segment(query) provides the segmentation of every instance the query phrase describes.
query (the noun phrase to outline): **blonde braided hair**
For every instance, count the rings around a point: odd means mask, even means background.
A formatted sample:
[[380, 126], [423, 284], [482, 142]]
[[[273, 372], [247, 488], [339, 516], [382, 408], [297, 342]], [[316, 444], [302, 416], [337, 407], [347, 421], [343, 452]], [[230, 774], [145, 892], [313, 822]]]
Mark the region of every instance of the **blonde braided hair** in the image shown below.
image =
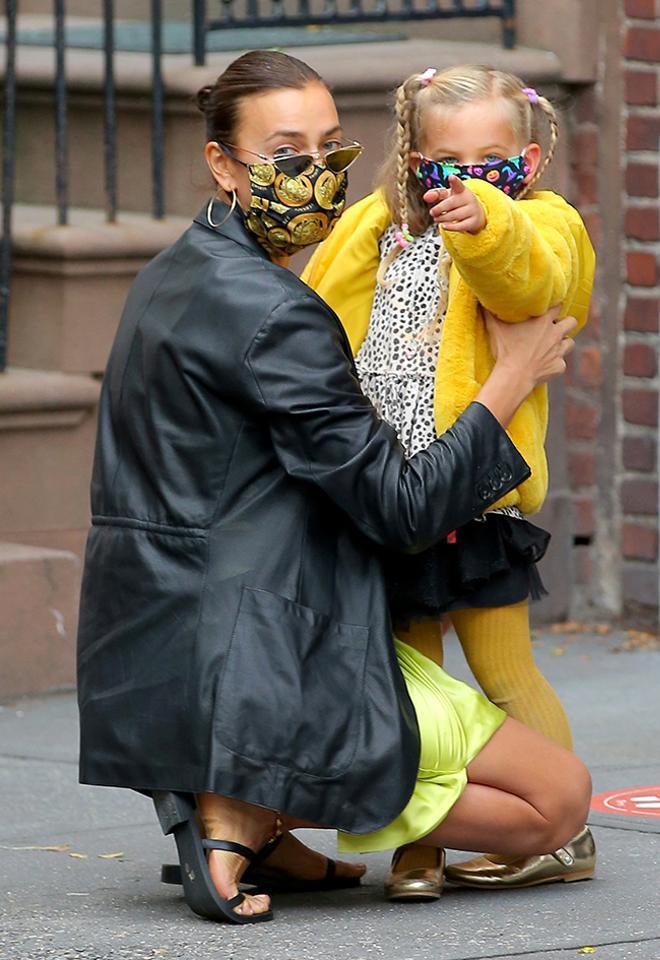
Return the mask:
[[[550, 136], [547, 150], [535, 174], [516, 198], [522, 199], [541, 178], [553, 158], [559, 134], [556, 112], [550, 101], [524, 85], [520, 77], [482, 65], [463, 65], [449, 68], [439, 72], [428, 71], [410, 76], [396, 89], [394, 105], [395, 118], [388, 154], [379, 172], [377, 183], [382, 189], [394, 224], [398, 225], [397, 243], [380, 265], [377, 276], [378, 283], [384, 286], [387, 270], [394, 259], [413, 237], [422, 235], [432, 222], [428, 207], [422, 199], [425, 190], [410, 170], [410, 152], [418, 150], [426, 112], [432, 107], [459, 108], [467, 103], [494, 98], [504, 99], [510, 107], [512, 128], [517, 140], [525, 144], [538, 139], [540, 114], [547, 120]], [[450, 263], [449, 257], [440, 256], [440, 279], [442, 293]]]
[[556, 111], [551, 102], [545, 97], [528, 88], [524, 88], [522, 92], [527, 97], [531, 115], [530, 136], [535, 139], [535, 134], [538, 134], [538, 124], [534, 109], [535, 105], [544, 114], [548, 124], [550, 139], [546, 153], [533, 176], [518, 195], [517, 199], [522, 199], [532, 188], [534, 184], [540, 180], [554, 156], [559, 136], [559, 128]]
[[397, 233], [397, 242], [380, 264], [377, 275], [377, 281], [382, 287], [386, 285], [385, 276], [390, 265], [399, 252], [412, 241], [409, 225], [409, 187], [410, 171], [409, 160], [412, 147], [411, 118], [413, 103], [410, 97], [414, 87], [421, 88], [420, 75], [413, 75], [397, 88], [395, 95], [395, 132], [396, 146], [394, 154], [395, 162], [396, 218], [392, 217], [399, 226]]

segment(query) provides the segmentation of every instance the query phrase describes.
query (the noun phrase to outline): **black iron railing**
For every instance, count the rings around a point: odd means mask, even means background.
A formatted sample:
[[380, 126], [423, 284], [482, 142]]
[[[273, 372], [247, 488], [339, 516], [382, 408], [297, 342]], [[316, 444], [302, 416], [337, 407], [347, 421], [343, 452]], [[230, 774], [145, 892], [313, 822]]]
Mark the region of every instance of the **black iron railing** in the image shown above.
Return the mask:
[[[501, 19], [503, 45], [510, 48], [514, 43], [514, 0], [214, 0], [213, 8], [220, 11], [220, 17], [209, 17], [207, 0], [192, 0], [192, 56], [195, 64], [205, 64], [208, 32], [224, 29], [358, 24], [456, 17], [497, 17]], [[11, 236], [16, 140], [16, 84], [17, 0], [5, 0], [5, 42], [6, 52], [3, 106], [2, 203], [2, 238], [0, 242], [0, 372], [5, 369], [11, 269]], [[66, 64], [65, 0], [53, 0], [55, 64], [54, 102], [55, 144], [54, 180], [57, 224], [67, 225], [69, 214], [68, 142]], [[105, 205], [107, 222], [115, 222], [118, 210], [117, 177], [116, 95], [114, 66], [115, 46], [115, 23], [114, 0], [102, 0], [104, 83], [104, 138], [103, 149]], [[151, 52], [152, 74], [151, 116], [152, 216], [157, 219], [164, 217], [163, 170], [164, 140], [164, 94], [161, 68], [163, 27], [161, 0], [151, 0]], [[245, 46], [251, 46], [248, 34]]]
[[203, 65], [205, 61], [206, 33], [214, 30], [243, 28], [325, 25], [373, 24], [388, 22], [450, 18], [497, 18], [501, 20], [503, 46], [508, 49], [515, 45], [514, 0], [288, 0], [218, 0], [212, 5], [220, 8], [220, 17], [207, 17], [208, 0], [193, 0], [194, 54], [196, 65]]
[[6, 341], [11, 269], [11, 232], [14, 179], [15, 152], [16, 74], [16, 0], [6, 0], [6, 48], [4, 102], [2, 177], [3, 204], [2, 219], [2, 237], [0, 251], [0, 371], [4, 370], [6, 363]]

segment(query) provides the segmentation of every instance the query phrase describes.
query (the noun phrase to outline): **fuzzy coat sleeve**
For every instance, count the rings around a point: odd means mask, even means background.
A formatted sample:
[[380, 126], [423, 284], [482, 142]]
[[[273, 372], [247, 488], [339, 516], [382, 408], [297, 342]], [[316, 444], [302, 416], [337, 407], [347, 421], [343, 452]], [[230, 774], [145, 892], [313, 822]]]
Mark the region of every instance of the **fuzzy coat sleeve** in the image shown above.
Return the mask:
[[390, 224], [390, 215], [382, 194], [376, 191], [350, 207], [343, 215], [328, 238], [320, 245], [301, 274], [301, 279], [315, 290], [339, 317], [348, 336], [354, 356], [360, 348], [368, 329], [380, 258], [379, 243], [381, 236]]
[[467, 184], [483, 206], [487, 222], [483, 230], [475, 235], [444, 230], [443, 238], [457, 271], [482, 305], [505, 321], [516, 322], [541, 314], [555, 304], [561, 304], [561, 316], [574, 315], [578, 321], [578, 330], [586, 323], [594, 273], [595, 257], [586, 229], [577, 211], [564, 199], [549, 191], [536, 192], [529, 200], [514, 201], [498, 189], [483, 181], [471, 180]]

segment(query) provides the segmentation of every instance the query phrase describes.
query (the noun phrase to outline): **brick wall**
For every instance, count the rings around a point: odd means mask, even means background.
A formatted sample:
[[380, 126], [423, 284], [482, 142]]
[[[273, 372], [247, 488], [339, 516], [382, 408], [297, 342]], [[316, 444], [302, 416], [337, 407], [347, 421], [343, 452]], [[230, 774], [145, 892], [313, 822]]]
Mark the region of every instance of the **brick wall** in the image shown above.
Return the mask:
[[[583, 215], [600, 259], [589, 324], [582, 333], [570, 361], [566, 387], [565, 430], [569, 479], [572, 491], [575, 570], [574, 612], [601, 611], [637, 618], [648, 624], [657, 624], [658, 590], [658, 460], [660, 267], [658, 139], [660, 134], [659, 86], [660, 0], [620, 0], [621, 32], [620, 66], [623, 103], [619, 136], [603, 141], [604, 120], [619, 108], [602, 82], [576, 89], [572, 114], [571, 149], [573, 197]], [[605, 205], [617, 206], [621, 203], [618, 227], [603, 228]], [[614, 287], [607, 271], [619, 273]]]
[[656, 0], [624, 0], [623, 62], [624, 96], [623, 190], [624, 194], [624, 309], [620, 350], [623, 377], [620, 415], [621, 437], [621, 480], [620, 484], [623, 609], [633, 612], [639, 607], [658, 607], [658, 438], [659, 388], [658, 367], [660, 299], [658, 187], [659, 183], [658, 148], [660, 133], [659, 85], [660, 29], [660, 3]]
[[[598, 546], [596, 532], [599, 497], [597, 482], [599, 467], [599, 436], [602, 418], [600, 391], [603, 378], [601, 338], [602, 296], [597, 282], [591, 305], [589, 321], [576, 342], [576, 348], [569, 359], [566, 387], [565, 422], [568, 479], [572, 495], [573, 517], [575, 590], [572, 600], [573, 613], [585, 614], [596, 604], [595, 593], [596, 568], [594, 560]], [[600, 94], [597, 86], [589, 86], [576, 90], [571, 137], [571, 180], [575, 199], [598, 253], [602, 228], [599, 204], [599, 137], [598, 120]]]

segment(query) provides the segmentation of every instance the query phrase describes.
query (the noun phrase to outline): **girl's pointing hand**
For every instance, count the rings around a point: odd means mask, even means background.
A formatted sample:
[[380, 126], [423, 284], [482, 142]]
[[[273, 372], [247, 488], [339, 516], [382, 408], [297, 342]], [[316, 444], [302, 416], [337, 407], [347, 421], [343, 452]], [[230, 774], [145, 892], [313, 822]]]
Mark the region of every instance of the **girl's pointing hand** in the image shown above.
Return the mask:
[[433, 189], [426, 192], [423, 198], [430, 207], [430, 214], [435, 223], [445, 230], [457, 232], [467, 232], [473, 234], [480, 232], [486, 226], [486, 216], [481, 203], [463, 180], [452, 174], [449, 178], [450, 189]]

